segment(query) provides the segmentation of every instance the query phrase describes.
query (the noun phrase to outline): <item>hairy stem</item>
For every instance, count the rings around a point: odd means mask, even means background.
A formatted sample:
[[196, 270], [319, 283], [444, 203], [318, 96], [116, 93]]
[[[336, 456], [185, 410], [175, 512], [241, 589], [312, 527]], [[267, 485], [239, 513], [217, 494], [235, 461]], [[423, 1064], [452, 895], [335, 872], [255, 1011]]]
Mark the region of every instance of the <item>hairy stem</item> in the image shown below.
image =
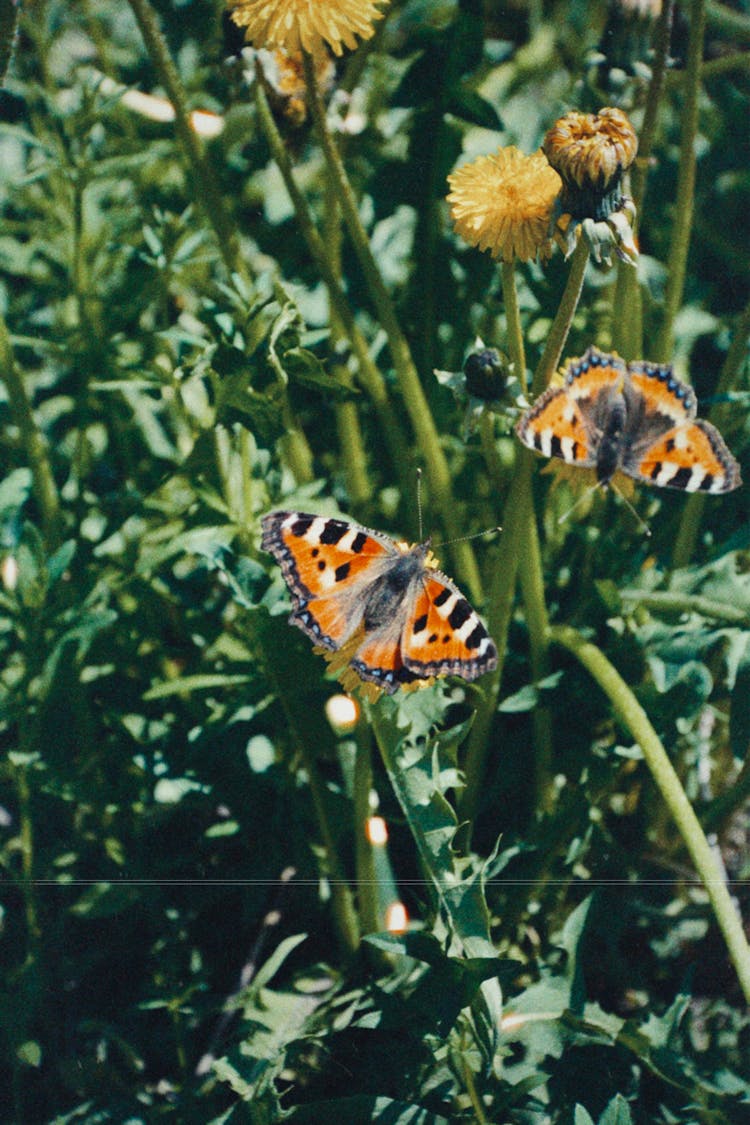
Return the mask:
[[367, 343], [357, 324], [326, 245], [315, 225], [309, 208], [297, 184], [289, 155], [273, 119], [266, 95], [262, 70], [256, 65], [255, 97], [259, 123], [281, 174], [292, 203], [299, 228], [312, 258], [327, 288], [331, 305], [342, 324], [357, 359], [359, 382], [372, 401], [391, 460], [404, 492], [413, 486], [413, 480], [409, 475], [409, 449], [400, 421], [394, 409], [383, 377], [371, 358]]
[[203, 210], [216, 234], [219, 251], [228, 270], [248, 279], [248, 271], [241, 254], [238, 232], [225, 206], [213, 168], [206, 158], [201, 141], [190, 123], [185, 91], [163, 35], [159, 27], [156, 14], [148, 0], [128, 0], [139, 27], [154, 69], [174, 109], [176, 133], [191, 172], [187, 182], [198, 204]]
[[[322, 149], [342, 210], [342, 214], [374, 305], [387, 338], [394, 366], [406, 409], [413, 427], [424, 463], [433, 501], [449, 539], [457, 538], [461, 532], [447, 460], [407, 342], [400, 327], [390, 295], [386, 288], [360, 217], [353, 191], [333, 137], [328, 127], [324, 105], [318, 89], [312, 60], [305, 55], [305, 73], [312, 111]], [[465, 540], [451, 544], [450, 550], [458, 573], [474, 600], [481, 600], [481, 582], [475, 557], [470, 543]]]
[[561, 626], [551, 628], [552, 639], [572, 653], [593, 677], [608, 697], [619, 721], [630, 733], [640, 747], [657, 788], [672, 816], [687, 850], [704, 885], [746, 999], [750, 1002], [750, 947], [745, 936], [741, 919], [707, 839], [660, 739], [643, 709], [626, 683], [598, 647], [587, 641], [573, 627]]
[[36, 422], [23, 380], [16, 363], [5, 321], [0, 315], [0, 367], [8, 396], [12, 418], [19, 431], [20, 439], [31, 469], [34, 494], [39, 508], [46, 541], [52, 551], [60, 544], [62, 535], [62, 519], [59, 495], [50, 464], [46, 440]]
[[535, 396], [546, 388], [559, 363], [582, 290], [585, 272], [589, 257], [589, 251], [585, 241], [581, 238], [572, 256], [570, 272], [566, 284], [555, 318], [549, 332], [544, 351], [535, 372], [532, 387]]
[[[687, 500], [684, 507], [672, 557], [672, 567], [676, 569], [686, 566], [693, 556], [699, 532], [706, 501], [705, 494], [693, 493]], [[747, 341], [750, 334], [750, 302], [748, 302], [737, 323], [733, 339], [722, 367], [716, 390], [718, 396], [725, 395], [732, 389], [742, 369], [745, 359]], [[717, 402], [709, 413], [710, 420], [715, 424], [721, 424], [728, 415], [725, 403]]]
[[696, 176], [696, 143], [698, 128], [705, 26], [705, 0], [690, 0], [690, 32], [683, 93], [684, 101], [681, 119], [681, 143], [677, 182], [674, 223], [668, 259], [663, 321], [657, 344], [655, 360], [662, 362], [670, 362], [674, 341], [674, 323], [683, 299], [693, 214]]

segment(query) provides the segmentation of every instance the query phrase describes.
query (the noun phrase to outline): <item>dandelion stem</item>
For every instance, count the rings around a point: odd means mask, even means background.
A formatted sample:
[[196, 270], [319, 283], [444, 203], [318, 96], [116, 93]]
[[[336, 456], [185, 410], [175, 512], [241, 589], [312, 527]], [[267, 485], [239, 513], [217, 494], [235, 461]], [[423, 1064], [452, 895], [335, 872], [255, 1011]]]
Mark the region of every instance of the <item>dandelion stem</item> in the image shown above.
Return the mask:
[[[355, 511], [370, 500], [372, 493], [371, 478], [367, 470], [367, 462], [357, 410], [354, 401], [334, 402], [334, 411], [340, 451], [350, 499]], [[340, 259], [341, 233], [340, 212], [335, 195], [328, 181], [325, 196], [325, 243], [329, 250], [331, 262], [340, 286], [341, 280], [341, 263]], [[331, 299], [329, 290], [329, 311], [331, 351], [334, 355], [345, 334], [341, 320]], [[351, 376], [344, 363], [332, 363], [332, 372], [338, 383], [345, 386], [351, 385]]]
[[[544, 593], [544, 580], [538, 531], [533, 505], [529, 503], [526, 510], [526, 520], [522, 532], [518, 570], [529, 638], [532, 681], [536, 684], [547, 676], [549, 669], [548, 653], [549, 639], [549, 622]], [[534, 754], [535, 807], [542, 810], [548, 808], [551, 795], [551, 766], [553, 754], [551, 716], [549, 708], [542, 704], [536, 704], [532, 715]]]
[[746, 998], [750, 1003], [750, 950], [743, 929], [742, 921], [706, 837], [665, 750], [648, 717], [629, 687], [598, 647], [587, 641], [573, 628], [566, 626], [552, 626], [551, 638], [572, 653], [593, 677], [608, 697], [619, 721], [630, 733], [640, 747], [654, 781], [674, 820], [684, 844], [704, 885]]
[[660, 591], [646, 592], [635, 589], [622, 589], [619, 594], [623, 601], [634, 601], [638, 607], [677, 614], [695, 613], [710, 619], [736, 625], [750, 626], [750, 612], [739, 606], [714, 600], [700, 595], [692, 595], [669, 591]]
[[[325, 109], [316, 81], [314, 66], [309, 56], [305, 54], [304, 59], [306, 81], [313, 115], [326, 162], [331, 172], [332, 182], [336, 188], [344, 219], [374, 305], [387, 337], [400, 389], [423, 457], [434, 504], [443, 523], [448, 539], [459, 538], [461, 530], [447, 462], [440, 443], [440, 439], [406, 339], [401, 330], [391, 298], [386, 288], [360, 217], [356, 201], [343, 163], [327, 123]], [[475, 557], [470, 543], [463, 541], [452, 543], [453, 560], [460, 577], [474, 600], [481, 600], [481, 582]]]
[[[687, 499], [682, 515], [672, 557], [672, 567], [676, 569], [688, 565], [694, 553], [706, 500], [705, 494], [694, 493]], [[744, 364], [747, 341], [750, 334], [750, 301], [739, 317], [732, 342], [726, 356], [716, 388], [716, 395], [727, 394], [732, 388]], [[727, 415], [725, 404], [717, 403], [710, 410], [709, 418], [715, 424], [720, 423]]]
[[[674, 11], [674, 0], [665, 0], [657, 27], [655, 49], [642, 126], [640, 131], [638, 155], [630, 171], [631, 191], [636, 210], [634, 229], [636, 235], [642, 215], [649, 171], [666, 80]], [[643, 316], [642, 299], [637, 270], [626, 263], [619, 262], [616, 290], [613, 306], [613, 348], [629, 362], [643, 355]]]
[[666, 0], [661, 11], [657, 28], [654, 57], [651, 69], [651, 78], [648, 89], [643, 121], [639, 136], [638, 154], [630, 173], [632, 195], [636, 208], [636, 224], [640, 220], [647, 184], [649, 167], [656, 137], [659, 114], [665, 84], [671, 39], [674, 11], [674, 0]]
[[570, 271], [558, 309], [548, 335], [544, 351], [534, 375], [533, 384], [533, 392], [536, 396], [547, 386], [559, 363], [578, 303], [581, 294], [589, 253], [585, 240], [580, 239], [573, 254]]
[[503, 262], [501, 268], [501, 280], [506, 318], [507, 338], [507, 345], [510, 357], [514, 365], [514, 373], [520, 384], [524, 394], [528, 392], [528, 385], [523, 334], [519, 309], [516, 282], [515, 263]]
[[504, 507], [503, 531], [489, 592], [487, 617], [489, 630], [498, 648], [498, 664], [492, 675], [486, 678], [484, 695], [477, 708], [474, 721], [468, 739], [464, 765], [465, 785], [459, 800], [459, 818], [472, 824], [478, 811], [479, 799], [484, 784], [485, 764], [490, 749], [489, 738], [497, 705], [507, 648], [508, 633], [513, 609], [516, 581], [531, 504], [531, 483], [532, 453], [520, 448]]
[[229, 272], [234, 272], [247, 280], [249, 275], [241, 254], [238, 232], [226, 209], [212, 166], [207, 160], [200, 140], [190, 123], [185, 91], [152, 7], [148, 0], [128, 0], [140, 29], [145, 44], [158, 78], [174, 108], [176, 133], [192, 174], [187, 179], [197, 202], [203, 209], [216, 235], [219, 251]]
[[5, 321], [0, 315], [0, 367], [8, 396], [12, 418], [17, 427], [31, 469], [34, 494], [39, 507], [46, 540], [49, 547], [54, 550], [60, 544], [62, 533], [62, 520], [59, 495], [50, 464], [46, 440], [36, 422], [23, 380], [16, 363]]
[[696, 176], [696, 142], [698, 130], [702, 69], [702, 60], [705, 32], [705, 0], [692, 0], [690, 7], [690, 29], [684, 87], [684, 100], [681, 118], [681, 143], [678, 169], [674, 224], [668, 258], [663, 320], [657, 343], [655, 359], [661, 362], [670, 362], [674, 341], [674, 323], [683, 299], [693, 214]]
[[307, 204], [297, 185], [290, 159], [272, 116], [266, 95], [262, 70], [256, 65], [255, 97], [259, 123], [281, 174], [292, 203], [299, 228], [312, 258], [327, 288], [330, 301], [346, 332], [357, 360], [359, 381], [373, 403], [395, 472], [399, 475], [403, 491], [414, 484], [408, 474], [409, 450], [400, 422], [393, 408], [384, 379], [371, 358], [367, 343], [355, 321], [354, 316], [324, 242], [316, 227]]

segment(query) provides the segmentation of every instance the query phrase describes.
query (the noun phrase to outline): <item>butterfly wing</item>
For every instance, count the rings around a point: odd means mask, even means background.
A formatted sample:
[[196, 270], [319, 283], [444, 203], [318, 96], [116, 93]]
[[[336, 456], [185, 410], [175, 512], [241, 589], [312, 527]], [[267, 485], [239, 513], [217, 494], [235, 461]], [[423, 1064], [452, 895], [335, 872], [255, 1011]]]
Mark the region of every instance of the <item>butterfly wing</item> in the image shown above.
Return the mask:
[[366, 603], [366, 591], [381, 575], [384, 563], [398, 554], [395, 543], [389, 537], [347, 521], [297, 512], [279, 511], [266, 514], [261, 521], [263, 533], [261, 546], [276, 558], [291, 594], [293, 608], [289, 621], [302, 629], [312, 640], [326, 648], [336, 650], [360, 627]]
[[497, 662], [497, 651], [495, 645], [477, 614], [450, 579], [436, 570], [427, 567], [419, 582], [401, 637], [400, 649], [403, 663], [408, 670], [419, 678], [453, 674], [472, 680], [495, 667]]
[[547, 389], [522, 417], [515, 430], [522, 443], [546, 456], [554, 456], [581, 467], [594, 467], [597, 463], [597, 451], [612, 398], [620, 394], [626, 371], [625, 366], [617, 357], [608, 355], [590, 347], [583, 356], [569, 363], [564, 386]]
[[624, 472], [634, 478], [661, 487], [718, 493], [732, 490], [741, 484], [740, 468], [714, 425], [696, 418], [697, 402], [693, 388], [675, 377], [670, 366], [639, 362], [630, 364], [626, 396], [628, 400], [628, 429], [626, 447], [621, 466]]
[[731, 491], [741, 484], [740, 468], [715, 427], [708, 422], [698, 419], [673, 427], [646, 447], [638, 449], [623, 462], [623, 471], [636, 479], [659, 486], [691, 491], [718, 493]]

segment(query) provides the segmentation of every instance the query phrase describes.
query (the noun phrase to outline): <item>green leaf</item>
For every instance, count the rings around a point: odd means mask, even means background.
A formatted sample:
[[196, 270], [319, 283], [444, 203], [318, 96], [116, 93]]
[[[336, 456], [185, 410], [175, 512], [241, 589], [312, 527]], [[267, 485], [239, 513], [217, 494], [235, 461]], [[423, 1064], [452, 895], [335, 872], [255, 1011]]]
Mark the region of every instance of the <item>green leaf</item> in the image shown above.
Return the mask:
[[627, 1102], [622, 1095], [618, 1093], [611, 1100], [599, 1118], [597, 1125], [632, 1125], [632, 1119], [629, 1106]]
[[339, 1122], [344, 1125], [370, 1125], [381, 1121], [384, 1125], [450, 1125], [449, 1119], [415, 1104], [383, 1096], [356, 1095], [352, 1097], [313, 1102], [308, 1105], [296, 1107], [286, 1119], [293, 1125], [320, 1125], [324, 1122]]
[[328, 399], [335, 401], [351, 401], [360, 397], [360, 393], [356, 388], [343, 384], [328, 374], [317, 356], [307, 349], [298, 347], [284, 351], [281, 363], [290, 380], [309, 389], [323, 391]]
[[281, 941], [272, 953], [258, 970], [251, 984], [253, 990], [261, 989], [267, 985], [279, 970], [292, 951], [305, 941], [308, 936], [305, 932], [300, 934], [291, 935]]
[[574, 1125], [596, 1125], [587, 1110], [581, 1105], [577, 1103], [574, 1112]]

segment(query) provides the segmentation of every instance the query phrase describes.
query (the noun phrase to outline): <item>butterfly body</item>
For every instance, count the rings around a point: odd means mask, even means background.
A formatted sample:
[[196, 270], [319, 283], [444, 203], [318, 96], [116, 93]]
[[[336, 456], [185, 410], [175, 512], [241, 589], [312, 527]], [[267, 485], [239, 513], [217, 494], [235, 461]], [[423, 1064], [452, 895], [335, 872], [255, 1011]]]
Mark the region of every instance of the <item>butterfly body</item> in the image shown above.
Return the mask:
[[404, 685], [454, 673], [470, 681], [496, 666], [496, 649], [479, 618], [455, 585], [432, 564], [429, 541], [409, 547], [377, 532], [348, 521], [296, 512], [278, 511], [262, 517], [262, 547], [276, 557], [292, 597], [291, 621], [324, 649], [346, 652], [350, 666], [361, 679], [376, 684], [389, 694]]
[[739, 467], [714, 425], [696, 418], [697, 402], [693, 389], [675, 377], [670, 366], [641, 361], [627, 364], [617, 356], [605, 354], [592, 347], [580, 358], [569, 362], [564, 385], [546, 390], [520, 420], [515, 431], [525, 445], [548, 456], [555, 456], [580, 467], [596, 469], [597, 479], [606, 486], [618, 470], [643, 483], [689, 491], [726, 492], [738, 487], [741, 482]]

